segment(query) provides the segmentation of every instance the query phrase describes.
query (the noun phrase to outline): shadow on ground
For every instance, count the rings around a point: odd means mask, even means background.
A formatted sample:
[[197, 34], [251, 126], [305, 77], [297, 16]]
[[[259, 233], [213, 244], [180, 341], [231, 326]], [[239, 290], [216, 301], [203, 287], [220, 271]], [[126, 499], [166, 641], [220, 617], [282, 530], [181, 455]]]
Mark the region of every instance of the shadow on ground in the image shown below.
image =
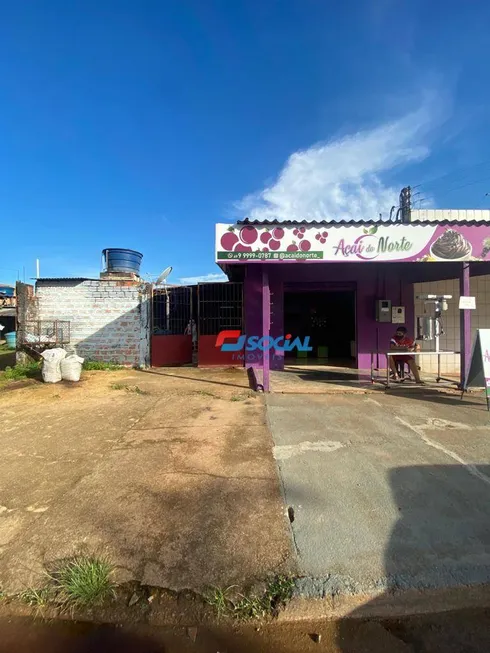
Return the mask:
[[405, 397], [411, 400], [427, 401], [449, 406], [473, 406], [476, 408], [481, 408], [486, 411], [487, 409], [485, 397], [483, 393], [477, 392], [466, 393], [462, 396], [459, 391], [450, 390], [449, 392], [442, 389], [410, 386], [406, 386], [402, 388], [395, 386], [390, 386], [390, 388], [384, 391], [387, 395], [398, 397], [402, 402]]
[[3, 346], [0, 346], [0, 371], [4, 370], [8, 367], [14, 366], [16, 361], [16, 355], [15, 351], [10, 350]]
[[[482, 465], [476, 469], [462, 465], [424, 465], [395, 468], [389, 474], [389, 481], [399, 518], [393, 529], [385, 552], [386, 590], [382, 595], [360, 607], [339, 623], [337, 646], [342, 653], [369, 653], [382, 650], [428, 653], [484, 652], [490, 650], [490, 589], [490, 465]], [[375, 614], [378, 622], [386, 632], [384, 649], [378, 648], [382, 637], [366, 638], [362, 647], [352, 639], [352, 619], [364, 620]], [[427, 593], [433, 597], [433, 609], [442, 611], [437, 615], [411, 614], [420, 610], [420, 593]], [[458, 488], [464, 488], [464, 500], [468, 510], [461, 510], [461, 494]]]

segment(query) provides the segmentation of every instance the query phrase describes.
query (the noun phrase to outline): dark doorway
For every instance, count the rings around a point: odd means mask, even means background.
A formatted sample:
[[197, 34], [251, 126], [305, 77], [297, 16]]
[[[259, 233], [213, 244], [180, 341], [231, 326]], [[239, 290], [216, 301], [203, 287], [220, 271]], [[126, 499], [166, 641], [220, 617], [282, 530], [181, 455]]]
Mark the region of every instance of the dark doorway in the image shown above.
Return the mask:
[[293, 337], [299, 336], [303, 338], [309, 335], [312, 351], [306, 354], [293, 352], [292, 357], [298, 361], [302, 359], [309, 363], [350, 365], [354, 363], [356, 354], [355, 349], [356, 330], [355, 309], [355, 291], [343, 291], [307, 292], [286, 292], [284, 296], [284, 321], [285, 333], [291, 333]]

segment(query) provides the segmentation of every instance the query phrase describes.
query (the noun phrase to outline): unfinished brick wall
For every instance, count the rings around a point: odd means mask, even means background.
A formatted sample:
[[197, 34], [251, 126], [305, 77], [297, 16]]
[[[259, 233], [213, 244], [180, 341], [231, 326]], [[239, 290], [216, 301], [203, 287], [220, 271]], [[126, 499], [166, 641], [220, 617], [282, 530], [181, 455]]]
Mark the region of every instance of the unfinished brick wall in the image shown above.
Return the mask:
[[[17, 324], [16, 328], [18, 335], [18, 341], [22, 338], [22, 334], [25, 330], [25, 324], [27, 322], [39, 319], [38, 314], [38, 308], [37, 299], [34, 293], [34, 286], [17, 281], [16, 286], [16, 320]], [[29, 356], [23, 351], [18, 349], [16, 353], [16, 362], [21, 364], [30, 361]]]
[[34, 292], [34, 286], [17, 281], [16, 286], [16, 307], [18, 330], [22, 329], [23, 325], [26, 321], [38, 319], [37, 303]]
[[70, 345], [65, 348], [76, 353], [86, 359], [120, 363], [125, 365], [140, 366], [149, 365], [149, 307], [148, 286], [139, 282], [103, 279], [99, 280], [38, 280], [36, 287], [39, 320], [70, 320]]

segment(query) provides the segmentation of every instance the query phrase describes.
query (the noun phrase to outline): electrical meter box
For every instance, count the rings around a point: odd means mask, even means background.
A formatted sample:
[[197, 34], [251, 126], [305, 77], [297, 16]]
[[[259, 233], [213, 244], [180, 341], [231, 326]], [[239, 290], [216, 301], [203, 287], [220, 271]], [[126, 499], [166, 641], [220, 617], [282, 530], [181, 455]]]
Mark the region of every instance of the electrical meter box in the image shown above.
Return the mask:
[[392, 318], [391, 320], [393, 324], [404, 324], [405, 322], [405, 307], [403, 306], [393, 306], [392, 309]]
[[376, 300], [376, 322], [386, 322], [390, 323], [392, 320], [392, 311], [391, 300]]

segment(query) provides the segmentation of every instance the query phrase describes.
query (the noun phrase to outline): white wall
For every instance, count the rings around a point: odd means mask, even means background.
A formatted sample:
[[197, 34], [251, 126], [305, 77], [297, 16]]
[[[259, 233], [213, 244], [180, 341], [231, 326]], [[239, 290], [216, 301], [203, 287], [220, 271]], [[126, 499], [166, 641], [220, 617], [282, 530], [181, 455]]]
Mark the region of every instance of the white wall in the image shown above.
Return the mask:
[[143, 366], [149, 364], [149, 304], [146, 286], [137, 282], [100, 279], [102, 280], [55, 280], [37, 281], [36, 288], [39, 320], [70, 320], [70, 345], [65, 347], [86, 359], [117, 362], [124, 365]]
[[[440, 339], [441, 349], [460, 352], [460, 330], [459, 326], [460, 312], [458, 307], [459, 301], [459, 280], [454, 279], [445, 281], [429, 282], [414, 284], [414, 297], [421, 293], [450, 294], [453, 298], [448, 301], [448, 310], [443, 313], [445, 333]], [[490, 275], [470, 278], [470, 294], [476, 297], [476, 310], [471, 310], [472, 342], [477, 328], [490, 328]], [[459, 375], [459, 356], [441, 356], [441, 373], [446, 374], [452, 374]], [[437, 356], [420, 356], [419, 363], [422, 370], [428, 373], [435, 373], [437, 369]], [[424, 314], [423, 301], [415, 300], [415, 317]], [[434, 341], [425, 342], [419, 341], [422, 350], [429, 350], [434, 349]], [[413, 329], [416, 336], [416, 322]]]

